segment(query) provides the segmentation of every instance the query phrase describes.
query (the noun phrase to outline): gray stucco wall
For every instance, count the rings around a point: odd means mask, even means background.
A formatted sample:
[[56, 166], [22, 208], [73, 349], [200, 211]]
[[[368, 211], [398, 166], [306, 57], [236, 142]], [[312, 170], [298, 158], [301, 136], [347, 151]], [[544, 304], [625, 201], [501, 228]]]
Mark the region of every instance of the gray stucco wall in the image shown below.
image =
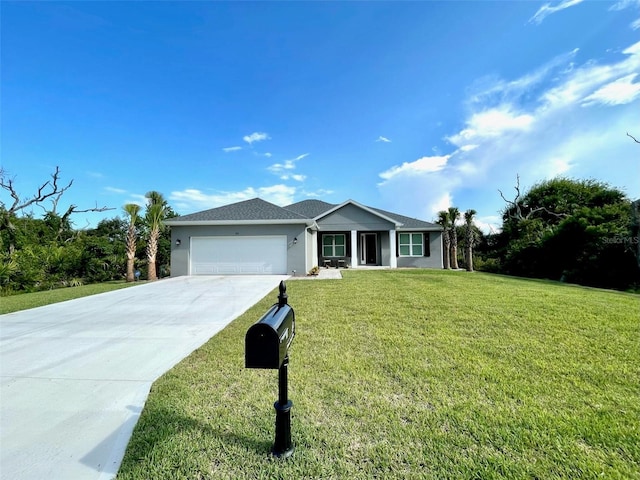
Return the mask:
[[[292, 274], [292, 270], [296, 270], [296, 275], [306, 274], [307, 260], [305, 253], [306, 224], [296, 224], [292, 225], [249, 225], [227, 226], [171, 226], [172, 245], [171, 258], [171, 276], [189, 275], [189, 254], [191, 237], [222, 236], [226, 237], [241, 236], [286, 235], [288, 247], [287, 254], [287, 273]], [[181, 240], [181, 245], [176, 245], [177, 238]], [[293, 245], [294, 238], [298, 239], [297, 243]]]
[[397, 267], [407, 267], [430, 268], [443, 269], [442, 250], [442, 232], [429, 232], [430, 256], [416, 257], [397, 257]]
[[348, 231], [352, 230], [365, 231], [388, 231], [396, 228], [394, 223], [385, 220], [376, 215], [372, 214], [353, 205], [345, 205], [345, 206], [316, 222], [320, 231]]

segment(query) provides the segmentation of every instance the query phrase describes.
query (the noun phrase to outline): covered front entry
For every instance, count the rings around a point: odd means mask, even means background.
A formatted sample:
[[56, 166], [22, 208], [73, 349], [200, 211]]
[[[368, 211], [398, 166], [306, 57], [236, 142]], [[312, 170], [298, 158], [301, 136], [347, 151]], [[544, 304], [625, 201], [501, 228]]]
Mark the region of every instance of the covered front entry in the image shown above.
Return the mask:
[[378, 242], [377, 237], [379, 236], [375, 233], [360, 233], [360, 243], [359, 247], [360, 255], [360, 265], [378, 265]]
[[262, 236], [192, 237], [190, 247], [190, 275], [264, 274], [287, 274], [287, 238], [284, 234], [274, 236]]

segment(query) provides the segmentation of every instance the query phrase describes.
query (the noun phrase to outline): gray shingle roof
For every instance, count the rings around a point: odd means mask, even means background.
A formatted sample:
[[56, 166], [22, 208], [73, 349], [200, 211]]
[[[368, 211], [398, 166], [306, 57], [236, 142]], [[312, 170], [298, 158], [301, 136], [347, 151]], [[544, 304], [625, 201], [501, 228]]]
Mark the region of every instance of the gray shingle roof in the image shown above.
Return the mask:
[[[336, 207], [338, 205], [316, 200], [304, 200], [282, 208], [259, 198], [253, 199], [239, 202], [187, 215], [176, 217], [166, 222], [168, 225], [186, 222], [237, 222], [284, 221], [298, 221], [302, 222], [311, 220]], [[400, 229], [421, 229], [442, 230], [439, 225], [371, 207], [366, 207], [403, 224]]]
[[433, 229], [441, 229], [440, 225], [434, 223], [428, 222], [414, 218], [408, 217], [376, 208], [368, 207], [403, 224], [401, 228], [402, 230], [413, 229], [422, 229], [426, 228]]
[[292, 211], [310, 219], [314, 218], [331, 209], [337, 205], [325, 202], [318, 200], [305, 200], [283, 207], [286, 209]]
[[[292, 211], [283, 208], [259, 198], [239, 202], [187, 215], [176, 217], [174, 220], [181, 222], [188, 221], [198, 222], [205, 221], [228, 221], [289, 220], [299, 220], [303, 221], [307, 218]], [[166, 221], [168, 225], [172, 221]]]

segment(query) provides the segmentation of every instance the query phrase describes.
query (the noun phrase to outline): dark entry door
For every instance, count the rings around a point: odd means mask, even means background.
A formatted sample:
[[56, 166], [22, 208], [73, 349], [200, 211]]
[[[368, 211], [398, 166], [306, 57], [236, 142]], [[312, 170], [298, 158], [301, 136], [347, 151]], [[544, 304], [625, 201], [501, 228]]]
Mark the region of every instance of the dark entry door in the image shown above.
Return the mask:
[[374, 233], [362, 233], [361, 236], [361, 264], [377, 265], [377, 235]]

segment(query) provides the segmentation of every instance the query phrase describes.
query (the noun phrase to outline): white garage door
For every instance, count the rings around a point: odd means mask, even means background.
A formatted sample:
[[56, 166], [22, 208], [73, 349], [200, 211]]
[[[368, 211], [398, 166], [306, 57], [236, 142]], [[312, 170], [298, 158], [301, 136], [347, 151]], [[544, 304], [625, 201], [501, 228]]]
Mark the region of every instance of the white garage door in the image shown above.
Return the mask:
[[256, 237], [240, 236], [232, 237], [191, 237], [191, 275], [260, 274], [287, 274], [287, 236], [260, 236]]

